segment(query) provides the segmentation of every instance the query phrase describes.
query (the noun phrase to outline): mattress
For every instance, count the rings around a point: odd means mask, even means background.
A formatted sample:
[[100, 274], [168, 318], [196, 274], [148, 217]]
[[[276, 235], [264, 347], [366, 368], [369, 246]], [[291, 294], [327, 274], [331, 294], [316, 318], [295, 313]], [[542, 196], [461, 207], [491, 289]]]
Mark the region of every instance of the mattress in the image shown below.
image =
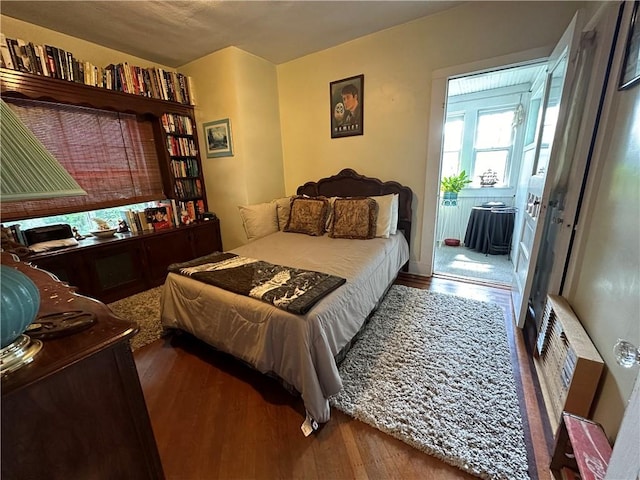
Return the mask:
[[216, 348], [239, 358], [264, 374], [274, 374], [295, 388], [301, 395], [308, 414], [319, 423], [330, 420], [329, 397], [337, 393], [342, 385], [334, 357], [352, 340], [409, 257], [409, 249], [403, 234], [367, 240], [335, 239], [326, 235], [318, 237], [280, 231], [232, 250], [236, 254], [276, 264], [332, 274], [347, 279], [346, 283], [322, 299], [306, 315], [295, 315], [256, 299], [236, 294], [175, 273], [169, 273], [163, 289], [161, 304], [161, 318], [163, 326], [184, 330]]

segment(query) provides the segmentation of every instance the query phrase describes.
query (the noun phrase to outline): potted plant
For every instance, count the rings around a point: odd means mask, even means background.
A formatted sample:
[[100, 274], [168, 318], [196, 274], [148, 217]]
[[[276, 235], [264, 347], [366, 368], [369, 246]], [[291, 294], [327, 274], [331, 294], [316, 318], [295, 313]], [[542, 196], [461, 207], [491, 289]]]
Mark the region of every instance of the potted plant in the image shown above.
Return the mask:
[[442, 178], [441, 183], [441, 190], [444, 194], [443, 199], [443, 205], [448, 206], [456, 206], [458, 194], [465, 186], [472, 182], [472, 181], [467, 175], [465, 170], [462, 170], [458, 175], [454, 175]]

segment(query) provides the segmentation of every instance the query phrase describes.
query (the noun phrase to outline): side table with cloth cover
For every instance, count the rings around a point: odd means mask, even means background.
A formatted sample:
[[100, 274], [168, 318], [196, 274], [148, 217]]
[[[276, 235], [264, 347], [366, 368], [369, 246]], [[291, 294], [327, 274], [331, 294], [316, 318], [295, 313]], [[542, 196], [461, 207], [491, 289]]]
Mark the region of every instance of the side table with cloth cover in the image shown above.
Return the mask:
[[471, 249], [487, 254], [508, 254], [510, 250], [515, 220], [515, 208], [511, 207], [494, 207], [476, 206], [472, 208], [468, 223], [464, 241], [465, 246]]

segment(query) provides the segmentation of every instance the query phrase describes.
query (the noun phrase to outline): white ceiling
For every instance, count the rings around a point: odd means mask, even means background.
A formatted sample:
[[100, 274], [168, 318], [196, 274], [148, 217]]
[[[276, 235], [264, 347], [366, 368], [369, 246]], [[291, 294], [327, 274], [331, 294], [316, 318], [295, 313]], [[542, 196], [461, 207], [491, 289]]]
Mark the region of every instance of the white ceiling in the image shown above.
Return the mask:
[[511, 86], [527, 84], [531, 85], [535, 81], [536, 77], [546, 70], [546, 62], [512, 68], [508, 68], [452, 79], [448, 83], [447, 93], [449, 97]]
[[235, 0], [163, 1], [19, 1], [1, 0], [0, 12], [5, 15], [92, 42], [167, 66], [178, 67], [203, 56], [229, 46], [234, 46], [272, 62], [278, 64], [376, 32], [460, 5], [461, 1], [313, 1], [241, 1]]

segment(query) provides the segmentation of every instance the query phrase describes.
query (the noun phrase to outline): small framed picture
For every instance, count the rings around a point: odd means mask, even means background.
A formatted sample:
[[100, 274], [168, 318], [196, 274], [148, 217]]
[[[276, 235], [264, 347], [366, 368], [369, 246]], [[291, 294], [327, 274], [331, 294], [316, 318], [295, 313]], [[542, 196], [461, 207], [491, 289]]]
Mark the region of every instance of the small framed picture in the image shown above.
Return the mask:
[[224, 157], [233, 156], [233, 150], [230, 123], [229, 118], [225, 119], [214, 121], [203, 124], [205, 140], [206, 140], [206, 150], [207, 158]]
[[364, 102], [364, 75], [360, 75], [330, 82], [331, 133], [331, 138], [336, 138], [359, 135], [363, 135], [363, 122], [364, 116], [363, 112]]
[[619, 90], [626, 89], [636, 85], [640, 80], [640, 31], [638, 15], [639, 6], [640, 2], [636, 0], [633, 5], [631, 20], [624, 57], [623, 65], [620, 78]]

